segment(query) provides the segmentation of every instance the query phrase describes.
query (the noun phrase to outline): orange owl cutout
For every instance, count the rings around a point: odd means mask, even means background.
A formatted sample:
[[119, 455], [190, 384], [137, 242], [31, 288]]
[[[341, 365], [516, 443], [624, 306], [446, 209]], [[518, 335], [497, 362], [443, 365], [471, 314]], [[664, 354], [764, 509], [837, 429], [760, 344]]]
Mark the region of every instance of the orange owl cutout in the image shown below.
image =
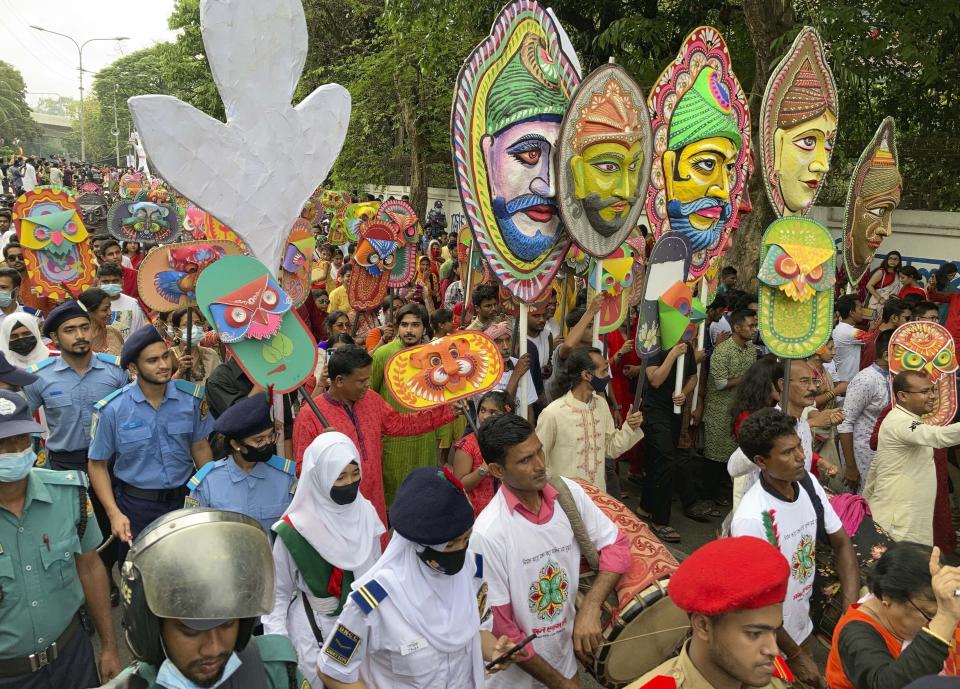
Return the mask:
[[397, 351], [387, 362], [384, 375], [389, 390], [401, 405], [412, 410], [420, 410], [468, 398], [492, 389], [502, 378], [504, 364], [499, 349], [490, 338], [479, 332], [463, 331], [428, 343]]
[[888, 356], [891, 378], [900, 372], [907, 371], [925, 372], [936, 387], [937, 397], [933, 410], [922, 418], [926, 424], [942, 426], [952, 423], [958, 404], [957, 391], [955, 378], [958, 367], [954, 340], [947, 329], [935, 322], [916, 321], [907, 323], [897, 328], [890, 340], [888, 347]]

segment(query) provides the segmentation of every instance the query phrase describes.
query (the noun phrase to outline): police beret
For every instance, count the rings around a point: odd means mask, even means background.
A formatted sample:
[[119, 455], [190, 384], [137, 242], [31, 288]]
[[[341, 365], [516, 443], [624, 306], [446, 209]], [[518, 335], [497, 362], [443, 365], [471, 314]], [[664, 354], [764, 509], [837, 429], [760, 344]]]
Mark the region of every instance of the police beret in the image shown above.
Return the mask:
[[[750, 536], [721, 539], [708, 543], [695, 551], [681, 563], [669, 581], [669, 596], [677, 606], [687, 612], [712, 616], [740, 610], [757, 609], [784, 602], [791, 567], [778, 549], [762, 539]], [[748, 568], [749, 576], [728, 576], [730, 572], [743, 571]]]
[[81, 317], [89, 319], [89, 314], [83, 306], [76, 300], [70, 299], [59, 305], [50, 312], [45, 321], [43, 327], [43, 333], [45, 337], [50, 337], [62, 323], [70, 319]]
[[239, 440], [272, 428], [274, 424], [270, 414], [271, 408], [264, 393], [259, 394], [240, 399], [223, 412], [215, 421], [213, 426], [214, 430], [231, 439]]
[[141, 351], [151, 344], [158, 342], [164, 342], [156, 327], [151, 324], [147, 324], [130, 333], [122, 347], [120, 364], [122, 368], [125, 368], [131, 363], [135, 362]]
[[459, 481], [446, 469], [427, 468], [414, 469], [401, 484], [389, 512], [390, 525], [403, 537], [415, 543], [430, 546], [448, 542], [460, 536], [473, 526], [474, 520], [473, 509]]

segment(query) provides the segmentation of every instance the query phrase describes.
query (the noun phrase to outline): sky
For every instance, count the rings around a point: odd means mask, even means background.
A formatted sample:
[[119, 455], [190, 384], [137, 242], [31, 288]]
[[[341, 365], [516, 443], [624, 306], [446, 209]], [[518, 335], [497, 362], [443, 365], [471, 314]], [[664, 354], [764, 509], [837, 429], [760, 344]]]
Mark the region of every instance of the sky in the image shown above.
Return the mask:
[[127, 0], [0, 0], [0, 59], [18, 68], [27, 83], [27, 102], [34, 106], [39, 98], [54, 94], [79, 98], [77, 49], [69, 39], [28, 28], [34, 25], [69, 35], [79, 43], [91, 38], [127, 36], [127, 41], [94, 41], [83, 48], [85, 94], [89, 90], [95, 73], [120, 57], [158, 42], [175, 40], [176, 33], [167, 28], [167, 19], [172, 11], [174, 0], [147, 0], [139, 2]]

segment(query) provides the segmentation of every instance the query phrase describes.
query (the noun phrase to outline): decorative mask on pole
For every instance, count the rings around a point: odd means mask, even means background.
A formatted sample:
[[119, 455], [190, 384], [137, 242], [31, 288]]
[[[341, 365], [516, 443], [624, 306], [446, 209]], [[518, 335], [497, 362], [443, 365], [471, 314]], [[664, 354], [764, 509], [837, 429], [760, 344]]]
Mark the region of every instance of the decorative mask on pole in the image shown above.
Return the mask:
[[551, 15], [533, 0], [517, 0], [506, 6], [494, 23], [490, 35], [473, 51], [458, 75], [451, 118], [453, 161], [464, 212], [479, 247], [498, 280], [522, 302], [531, 302], [547, 287], [560, 265], [567, 246], [557, 206], [554, 157], [561, 121], [580, 77], [561, 45], [562, 30]]
[[558, 154], [558, 177], [561, 219], [574, 241], [589, 254], [601, 258], [616, 252], [636, 225], [643, 210], [651, 155], [650, 126], [645, 97], [639, 87], [622, 67], [611, 64], [600, 68], [588, 76], [578, 87], [561, 127]]
[[169, 244], [150, 252], [139, 265], [137, 278], [139, 296], [149, 308], [161, 312], [168, 312], [196, 304], [196, 284], [201, 272], [223, 256], [241, 253], [240, 247], [232, 242], [207, 240]]
[[917, 321], [905, 323], [896, 329], [888, 345], [888, 358], [891, 377], [904, 371], [916, 371], [926, 373], [935, 386], [937, 394], [934, 410], [922, 417], [925, 423], [942, 426], [952, 423], [957, 410], [956, 372], [958, 367], [954, 339], [944, 327], [934, 322]]
[[767, 194], [778, 216], [805, 215], [813, 205], [830, 166], [830, 159], [836, 137], [838, 112], [836, 87], [818, 33], [810, 27], [804, 27], [794, 41], [791, 49], [778, 65], [767, 84], [760, 116], [760, 137], [763, 155], [762, 167]]
[[[148, 199], [152, 192], [140, 191], [133, 200], [120, 200], [110, 208], [107, 218], [107, 225], [111, 236], [119, 241], [127, 241], [150, 242], [160, 244], [176, 241], [180, 233], [180, 223], [176, 205], [171, 202], [153, 201]], [[159, 195], [153, 195], [159, 199]]]
[[676, 232], [685, 236], [692, 252], [688, 280], [697, 279], [707, 271], [711, 260], [726, 248], [727, 236], [734, 225], [748, 176], [750, 129], [749, 111], [742, 88], [731, 68], [731, 59], [722, 36], [713, 27], [698, 27], [686, 38], [678, 56], [664, 71], [648, 97], [654, 146], [650, 185], [648, 189], [647, 212], [655, 237], [659, 239], [665, 232]]
[[605, 334], [613, 331], [621, 326], [629, 310], [629, 299], [633, 290], [635, 275], [633, 268], [635, 261], [633, 248], [628, 244], [624, 244], [602, 260], [602, 270], [598, 277], [597, 272], [601, 266], [601, 261], [591, 259], [589, 274], [587, 278], [588, 302], [597, 293], [596, 286], [599, 282], [600, 292], [604, 294], [604, 298], [600, 313], [599, 334]]
[[316, 240], [312, 228], [306, 219], [301, 218], [294, 222], [280, 266], [280, 285], [288, 294], [296, 307], [301, 306], [306, 300], [310, 293], [311, 279], [314, 252], [316, 248]]
[[902, 180], [899, 170], [893, 117], [884, 119], [871, 141], [862, 154], [852, 175], [846, 201], [844, 225], [844, 260], [850, 284], [857, 284], [870, 267], [872, 260], [885, 238], [893, 233], [893, 213], [901, 200]]
[[[668, 233], [657, 240], [647, 261], [647, 270], [644, 280], [643, 297], [639, 307], [639, 321], [636, 342], [636, 350], [639, 357], [647, 359], [660, 354], [662, 341], [660, 315], [662, 298], [670, 292], [678, 283], [682, 284], [690, 269], [690, 260], [691, 252], [688, 240], [682, 233]], [[672, 305], [678, 306], [677, 300], [668, 296]]]

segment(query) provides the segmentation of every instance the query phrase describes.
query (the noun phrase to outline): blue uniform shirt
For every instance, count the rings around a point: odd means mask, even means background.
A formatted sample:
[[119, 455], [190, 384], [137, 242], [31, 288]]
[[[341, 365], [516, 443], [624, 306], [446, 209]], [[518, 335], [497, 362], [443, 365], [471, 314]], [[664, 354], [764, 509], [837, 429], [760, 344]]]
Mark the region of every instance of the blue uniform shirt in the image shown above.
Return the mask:
[[296, 483], [294, 462], [274, 455], [269, 461], [256, 463], [249, 474], [239, 467], [231, 456], [204, 465], [189, 482], [188, 486], [191, 490], [190, 497], [197, 501], [197, 506], [214, 508], [238, 512], [257, 520], [268, 534], [272, 535], [271, 526], [280, 519], [290, 503]]
[[203, 401], [203, 387], [177, 380], [168, 382], [161, 406], [157, 410], [146, 400], [137, 382], [131, 383], [116, 393], [98, 403], [98, 414], [91, 431], [93, 438], [88, 454], [90, 460], [105, 461], [115, 457], [114, 475], [122, 482], [141, 489], [170, 489], [184, 487], [195, 469], [190, 444], [207, 438], [212, 430], [212, 420]]
[[96, 403], [129, 382], [129, 376], [119, 365], [119, 357], [107, 354], [96, 354], [91, 358], [90, 367], [81, 376], [60, 357], [48, 359], [26, 369], [40, 379], [24, 387], [25, 396], [32, 412], [43, 406], [49, 429], [46, 446], [49, 451], [60, 452], [81, 450], [89, 447], [91, 418]]

